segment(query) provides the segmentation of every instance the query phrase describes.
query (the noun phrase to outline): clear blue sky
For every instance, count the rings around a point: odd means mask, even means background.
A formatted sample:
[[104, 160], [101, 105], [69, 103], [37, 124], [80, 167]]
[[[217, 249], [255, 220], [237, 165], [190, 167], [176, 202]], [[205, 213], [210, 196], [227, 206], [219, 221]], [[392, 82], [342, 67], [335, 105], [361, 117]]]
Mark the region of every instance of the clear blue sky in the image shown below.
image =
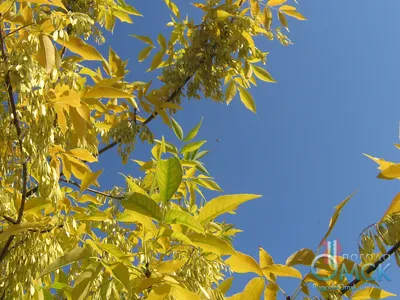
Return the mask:
[[[398, 181], [385, 181], [376, 179], [377, 171], [374, 163], [361, 154], [365, 153], [395, 161], [400, 154], [393, 144], [398, 142], [399, 105], [398, 74], [400, 46], [398, 16], [400, 2], [394, 0], [381, 2], [371, 1], [307, 1], [303, 0], [298, 8], [309, 20], [303, 23], [290, 18], [291, 38], [296, 45], [286, 48], [275, 41], [261, 40], [259, 46], [270, 53], [267, 68], [277, 80], [277, 84], [260, 83], [258, 87], [251, 90], [257, 103], [257, 114], [252, 114], [235, 98], [231, 105], [219, 105], [208, 100], [184, 102], [184, 110], [175, 117], [187, 133], [204, 115], [204, 122], [198, 138], [209, 140], [205, 147], [212, 151], [205, 159], [206, 165], [226, 194], [237, 193], [263, 194], [262, 198], [241, 206], [236, 216], [227, 217], [245, 232], [238, 235], [234, 243], [238, 250], [257, 257], [259, 244], [274, 257], [276, 262], [284, 264], [287, 257], [300, 248], [315, 249], [326, 230], [334, 207], [355, 190], [360, 190], [345, 208], [330, 238], [340, 240], [344, 253], [358, 253], [357, 240], [362, 229], [380, 218], [399, 189]], [[129, 59], [130, 74], [128, 80], [149, 80], [155, 77], [154, 73], [143, 73], [149, 65], [137, 65], [137, 55], [146, 45], [132, 38], [127, 34], [149, 35], [153, 37], [168, 30], [169, 14], [162, 0], [152, 1], [127, 1], [144, 14], [144, 18], [135, 18], [133, 25], [117, 24], [114, 34], [108, 41], [124, 60]], [[101, 156], [102, 165], [108, 171], [102, 175], [103, 189], [123, 182], [118, 172], [130, 173], [134, 176], [141, 176], [133, 162], [123, 166], [116, 162], [116, 150]], [[393, 282], [382, 282], [382, 287], [400, 295], [400, 271], [392, 258], [392, 267], [387, 271]], [[169, 141], [176, 142], [170, 130], [158, 120], [150, 125], [160, 138], [162, 133]], [[139, 143], [131, 158], [146, 160], [150, 157], [149, 147]], [[237, 276], [232, 292], [238, 292], [242, 290], [249, 276]], [[290, 294], [294, 291], [297, 280], [282, 280], [282, 287]], [[176, 3], [192, 13], [187, 0], [176, 0]]]

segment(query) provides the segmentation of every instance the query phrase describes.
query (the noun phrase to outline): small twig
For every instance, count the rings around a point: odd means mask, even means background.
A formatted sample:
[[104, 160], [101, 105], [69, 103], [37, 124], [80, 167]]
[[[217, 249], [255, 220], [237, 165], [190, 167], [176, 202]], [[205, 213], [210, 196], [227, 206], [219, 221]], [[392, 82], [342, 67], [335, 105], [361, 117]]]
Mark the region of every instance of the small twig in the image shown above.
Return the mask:
[[8, 215], [3, 215], [2, 217], [7, 221], [10, 223], [15, 224], [13, 225], [17, 224], [17, 221], [12, 218], [7, 216]]
[[[93, 193], [107, 197], [112, 198], [117, 200], [121, 200], [124, 198], [121, 196], [114, 196], [110, 194], [105, 193], [94, 189], [88, 188], [86, 190]], [[81, 188], [81, 187], [77, 182], [73, 181], [68, 181], [64, 179], [60, 178], [60, 181], [66, 183], [73, 185], [79, 188]]]
[[23, 29], [30, 26], [34, 25], [36, 23], [29, 23], [31, 24], [27, 24], [20, 27], [12, 31], [5, 35], [4, 39], [5, 39], [9, 36], [10, 36], [15, 33], [22, 29]]
[[[165, 102], [167, 103], [172, 101], [181, 91], [184, 87], [189, 81], [193, 76], [194, 75], [191, 75], [186, 78], [182, 85], [175, 90], [168, 98]], [[99, 150], [98, 155], [100, 155], [105, 152], [119, 144], [120, 140], [116, 140], [118, 141], [115, 141], [110, 144]], [[142, 125], [146, 125], [154, 119], [158, 114], [158, 112], [155, 112], [147, 118], [142, 124]]]
[[[400, 248], [400, 241], [399, 241], [385, 254], [382, 255], [379, 260], [377, 260], [374, 264], [369, 266], [365, 271], [368, 275], [369, 274], [375, 271], [378, 267], [380, 265], [384, 262], [393, 254]], [[352, 287], [358, 284], [361, 280], [361, 279], [356, 278], [340, 290], [343, 296], [347, 291], [351, 290]]]

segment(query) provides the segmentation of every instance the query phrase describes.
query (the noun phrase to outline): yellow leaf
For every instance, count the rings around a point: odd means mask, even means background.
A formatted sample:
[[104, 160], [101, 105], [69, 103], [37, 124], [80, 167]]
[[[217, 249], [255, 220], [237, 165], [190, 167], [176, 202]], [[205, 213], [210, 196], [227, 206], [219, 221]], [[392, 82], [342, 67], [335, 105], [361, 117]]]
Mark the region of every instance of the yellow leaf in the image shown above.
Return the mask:
[[85, 103], [81, 103], [81, 106], [77, 107], [76, 110], [80, 117], [84, 120], [89, 123], [90, 121], [90, 110], [88, 106]]
[[55, 49], [53, 44], [51, 40], [48, 36], [44, 35], [40, 35], [40, 42], [39, 51], [37, 55], [37, 59], [42, 67], [46, 70], [47, 74], [48, 72], [49, 74], [55, 65]]
[[76, 91], [72, 90], [66, 85], [60, 85], [55, 88], [56, 97], [54, 98], [50, 97], [50, 101], [54, 103], [62, 104], [66, 104], [72, 107], [80, 107], [81, 105], [81, 100], [79, 95]]
[[96, 182], [97, 178], [102, 174], [103, 170], [100, 170], [96, 172], [91, 172], [89, 171], [84, 174], [81, 184], [80, 191], [81, 193], [85, 190], [95, 182]]
[[64, 112], [64, 108], [63, 110], [62, 105], [55, 104], [54, 107], [56, 111], [57, 115], [57, 122], [59, 126], [62, 133], [65, 134], [67, 130], [67, 123], [66, 118]]
[[70, 150], [68, 154], [69, 154], [84, 161], [90, 162], [90, 163], [99, 161], [98, 160], [98, 159], [91, 154], [87, 149], [83, 149], [78, 148]]
[[276, 82], [273, 78], [269, 73], [269, 72], [262, 68], [258, 66], [254, 66], [254, 64], [252, 67], [255, 74], [258, 78], [266, 82], [274, 83]]
[[145, 48], [139, 53], [138, 57], [138, 61], [140, 62], [143, 62], [149, 55], [151, 51], [153, 48], [153, 46], [149, 46]]
[[150, 71], [155, 69], [161, 64], [163, 56], [164, 56], [164, 52], [162, 51], [155, 54], [155, 55], [152, 62], [150, 67]]
[[37, 222], [26, 222], [19, 224], [11, 225], [5, 228], [0, 234], [0, 242], [4, 241], [12, 235], [15, 235], [25, 231], [29, 229], [36, 229], [38, 230], [44, 227], [45, 225], [41, 223]]
[[82, 203], [86, 203], [90, 202], [98, 205], [102, 203], [94, 197], [88, 194], [85, 194], [81, 196], [77, 199], [77, 202]]
[[231, 101], [232, 101], [235, 96], [237, 92], [237, 90], [235, 82], [232, 80], [231, 79], [226, 90], [225, 96], [225, 100], [228, 105]]
[[297, 278], [302, 279], [302, 276], [300, 272], [296, 269], [292, 267], [287, 266], [278, 264], [272, 264], [274, 265], [270, 265], [262, 269], [262, 272], [266, 272], [271, 273], [277, 276], [288, 277], [293, 277]]
[[272, 282], [270, 282], [266, 287], [264, 294], [264, 300], [276, 300], [277, 298], [277, 294], [279, 289], [278, 285]]
[[64, 46], [72, 52], [77, 54], [81, 56], [86, 60], [95, 61], [103, 61], [104, 59], [100, 53], [92, 46], [86, 43], [81, 39], [77, 37], [73, 36], [69, 36], [69, 40], [58, 39], [57, 42], [63, 46]]
[[231, 255], [235, 253], [234, 249], [232, 247], [229, 243], [222, 239], [218, 237], [211, 234], [206, 234], [205, 236], [201, 234], [196, 233], [192, 233], [188, 235], [188, 237], [192, 242], [195, 245], [201, 248], [206, 252], [212, 252], [221, 256], [226, 255]]
[[158, 38], [157, 40], [160, 45], [164, 51], [167, 49], [167, 43], [165, 38], [161, 33], [160, 35], [159, 33]]
[[238, 194], [234, 195], [225, 195], [217, 197], [206, 203], [200, 212], [198, 219], [200, 223], [204, 223], [210, 221], [223, 214], [234, 210], [241, 204], [254, 199], [261, 197], [261, 195], [243, 194]]
[[400, 212], [400, 193], [398, 193], [394, 198], [391, 203], [384, 215], [382, 219], [386, 216], [395, 214], [396, 213]]
[[262, 295], [263, 289], [264, 291], [265, 282], [263, 278], [257, 277], [259, 278], [254, 278], [249, 281], [242, 293], [240, 300], [260, 300]]
[[230, 267], [232, 271], [239, 273], [251, 273], [249, 272], [255, 273], [261, 276], [263, 276], [262, 270], [261, 268], [256, 261], [252, 257], [237, 251], [236, 251], [234, 255], [233, 255], [225, 261]]
[[169, 294], [171, 290], [171, 286], [168, 284], [162, 284], [160, 285], [154, 285], [152, 289], [147, 298], [147, 300], [163, 300], [167, 299]]
[[169, 260], [171, 261], [166, 261], [158, 263], [154, 268], [159, 272], [163, 274], [166, 274], [175, 272], [180, 269], [180, 268], [186, 264], [187, 260]]
[[295, 18], [299, 20], [307, 20], [302, 14], [297, 11], [295, 7], [287, 5], [284, 5], [280, 7], [279, 10], [287, 15]]
[[18, 2], [28, 2], [37, 4], [42, 5], [40, 4], [46, 5], [55, 6], [63, 8], [65, 10], [67, 10], [63, 4], [61, 0], [18, 0]]
[[170, 0], [164, 0], [168, 7], [174, 14], [176, 16], [179, 18], [180, 18], [180, 13], [178, 8], [175, 3], [174, 3]]
[[385, 161], [384, 159], [373, 157], [367, 154], [364, 154], [364, 155], [372, 160], [378, 164], [380, 164], [379, 165], [378, 169], [381, 170], [385, 169], [395, 164], [392, 162]]
[[[260, 246], [259, 247], [259, 262], [261, 269], [262, 269], [270, 265], [274, 264], [274, 261], [271, 255]], [[263, 272], [264, 276], [271, 282], [275, 282], [276, 281], [276, 277], [274, 274], [266, 272]]]
[[255, 113], [256, 111], [256, 106], [251, 94], [250, 93], [249, 91], [244, 88], [240, 86], [238, 86], [239, 93], [240, 99], [245, 106], [247, 108], [253, 112]]
[[252, 51], [253, 56], [255, 53], [255, 44], [253, 40], [253, 39], [250, 34], [245, 31], [244, 32], [243, 30], [242, 35], [247, 41]]
[[153, 42], [152, 41], [149, 37], [145, 36], [133, 35], [129, 35], [136, 38], [148, 44], [153, 46]]
[[231, 278], [228, 278], [222, 282], [222, 283], [218, 285], [217, 289], [221, 291], [224, 295], [228, 292], [232, 284], [234, 278], [233, 277], [229, 277]]
[[300, 264], [303, 265], [310, 266], [312, 262], [315, 257], [315, 253], [313, 251], [309, 249], [304, 248], [299, 250], [293, 254], [286, 260], [286, 264], [287, 266], [291, 266]]
[[90, 90], [83, 95], [83, 98], [133, 98], [133, 95], [118, 89], [112, 87], [102, 86], [95, 86]]
[[217, 18], [221, 20], [225, 20], [227, 18], [232, 16], [231, 14], [225, 11], [221, 10], [217, 10]]
[[80, 113], [78, 113], [77, 109], [73, 107], [70, 107], [69, 111], [69, 115], [71, 122], [73, 125], [74, 130], [73, 132], [78, 139], [85, 139], [87, 132], [87, 124], [85, 120], [81, 117]]
[[269, 0], [267, 3], [268, 6], [275, 6], [282, 5], [284, 3], [288, 1], [286, 0]]
[[341, 211], [343, 208], [352, 197], [354, 196], [355, 192], [354, 192], [344, 200], [337, 206], [335, 207], [335, 211], [331, 219], [330, 218], [330, 222], [328, 230], [322, 239], [319, 245], [319, 249], [323, 243], [327, 237], [328, 237], [336, 223], [341, 212]]
[[286, 18], [284, 14], [280, 11], [278, 11], [278, 18], [280, 22], [283, 27], [288, 28], [288, 23]]
[[350, 298], [350, 299], [355, 300], [362, 300], [377, 299], [381, 299], [394, 296], [398, 296], [395, 294], [393, 294], [378, 288], [372, 287], [368, 287], [363, 289], [362, 289], [355, 292]]
[[132, 210], [126, 209], [123, 213], [118, 216], [118, 221], [128, 223], [138, 223], [142, 224], [144, 228], [150, 232], [153, 236], [157, 236], [157, 229], [155, 225], [149, 217], [143, 215]]
[[200, 300], [200, 297], [196, 294], [188, 290], [187, 289], [177, 285], [173, 285], [171, 290], [172, 294], [176, 297], [177, 300]]

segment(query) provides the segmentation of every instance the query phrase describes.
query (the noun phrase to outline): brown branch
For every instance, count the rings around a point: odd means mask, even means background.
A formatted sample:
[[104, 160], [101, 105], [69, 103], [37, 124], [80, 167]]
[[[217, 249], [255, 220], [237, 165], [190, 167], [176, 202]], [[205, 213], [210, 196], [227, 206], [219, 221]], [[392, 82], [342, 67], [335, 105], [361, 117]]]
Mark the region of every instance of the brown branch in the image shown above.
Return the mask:
[[14, 224], [14, 225], [17, 224], [17, 221], [12, 218], [7, 216], [8, 215], [3, 215], [2, 217], [8, 222]]
[[[88, 188], [86, 190], [93, 193], [107, 197], [112, 198], [118, 200], [122, 200], [123, 198], [124, 197], [118, 196], [113, 196], [110, 194], [105, 193], [94, 189]], [[76, 187], [81, 188], [81, 187], [77, 182], [73, 181], [68, 181], [64, 179], [60, 178], [59, 182], [60, 181], [63, 182], [76, 186]]]
[[[375, 271], [378, 267], [380, 265], [384, 262], [393, 254], [398, 250], [400, 249], [400, 241], [399, 241], [385, 254], [381, 256], [379, 260], [377, 260], [374, 264], [369, 266], [366, 270], [365, 273], [370, 274]], [[341, 294], [343, 295], [353, 287], [358, 284], [361, 280], [360, 278], [355, 279], [340, 290]]]
[[[181, 91], [193, 76], [194, 75], [191, 75], [186, 78], [182, 85], [177, 88], [168, 98], [165, 102], [167, 103], [172, 101]], [[100, 155], [105, 152], [114, 147], [120, 143], [120, 140], [116, 140], [118, 141], [115, 141], [110, 144], [99, 150], [98, 155]], [[158, 112], [155, 112], [147, 118], [142, 124], [142, 125], [146, 125], [154, 119], [158, 114]]]
[[[19, 121], [15, 102], [14, 95], [11, 83], [10, 72], [8, 69], [5, 76], [5, 81], [7, 89], [9, 101], [10, 106], [13, 117], [13, 122], [16, 129], [20, 153], [21, 157], [23, 154], [23, 144], [21, 132], [20, 121]], [[21, 223], [26, 200], [27, 184], [28, 171], [27, 170], [27, 164], [28, 160], [24, 159], [22, 166], [22, 198], [16, 222], [17, 225]], [[0, 22], [0, 42], [2, 58], [6, 62], [6, 52], [4, 40], [2, 24]], [[1, 252], [0, 257], [0, 263], [4, 257], [14, 238], [14, 236], [10, 236]]]

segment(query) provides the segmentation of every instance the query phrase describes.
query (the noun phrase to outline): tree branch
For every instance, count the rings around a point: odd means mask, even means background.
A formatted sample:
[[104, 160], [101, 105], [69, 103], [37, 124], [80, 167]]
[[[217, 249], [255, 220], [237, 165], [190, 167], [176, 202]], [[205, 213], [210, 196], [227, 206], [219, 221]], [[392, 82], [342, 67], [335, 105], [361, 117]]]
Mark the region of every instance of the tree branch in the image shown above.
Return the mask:
[[[93, 193], [107, 197], [112, 198], [118, 200], [122, 200], [123, 198], [124, 197], [118, 196], [113, 196], [110, 194], [105, 193], [94, 189], [88, 188], [86, 190]], [[60, 181], [63, 182], [76, 186], [76, 187], [81, 188], [81, 187], [77, 182], [73, 181], [68, 181], [64, 179], [60, 178], [59, 182]]]
[[[20, 121], [19, 121], [15, 102], [14, 95], [11, 83], [10, 72], [8, 69], [5, 76], [5, 82], [8, 94], [8, 98], [11, 109], [13, 121], [17, 134], [17, 138], [19, 146], [20, 154], [22, 157], [23, 153], [23, 144], [21, 132]], [[16, 222], [17, 225], [21, 223], [26, 200], [27, 184], [27, 176], [28, 178], [27, 165], [28, 159], [24, 159], [22, 166], [22, 198]], [[2, 23], [0, 21], [0, 38], [1, 52], [3, 61], [6, 61], [6, 52], [3, 33]], [[0, 263], [4, 257], [14, 238], [14, 236], [10, 236], [1, 252], [0, 257]]]
[[[189, 76], [188, 76], [182, 84], [182, 85], [177, 88], [168, 98], [165, 102], [166, 103], [171, 102], [182, 90], [189, 81], [193, 76], [193, 75]], [[111, 149], [117, 145], [119, 144], [120, 140], [116, 140], [118, 141], [115, 141], [110, 144], [99, 150], [98, 155], [100, 155], [105, 152]], [[154, 119], [158, 114], [158, 112], [155, 112], [147, 118], [142, 124], [142, 125], [146, 125]]]
[[[382, 257], [378, 260], [372, 265], [367, 268], [365, 272], [369, 274], [375, 271], [378, 267], [380, 265], [384, 262], [393, 254], [400, 248], [400, 241], [399, 241], [385, 254], [381, 256]], [[352, 289], [352, 287], [356, 286], [361, 280], [360, 278], [356, 278], [340, 290], [341, 294], [343, 295], [348, 291]]]

